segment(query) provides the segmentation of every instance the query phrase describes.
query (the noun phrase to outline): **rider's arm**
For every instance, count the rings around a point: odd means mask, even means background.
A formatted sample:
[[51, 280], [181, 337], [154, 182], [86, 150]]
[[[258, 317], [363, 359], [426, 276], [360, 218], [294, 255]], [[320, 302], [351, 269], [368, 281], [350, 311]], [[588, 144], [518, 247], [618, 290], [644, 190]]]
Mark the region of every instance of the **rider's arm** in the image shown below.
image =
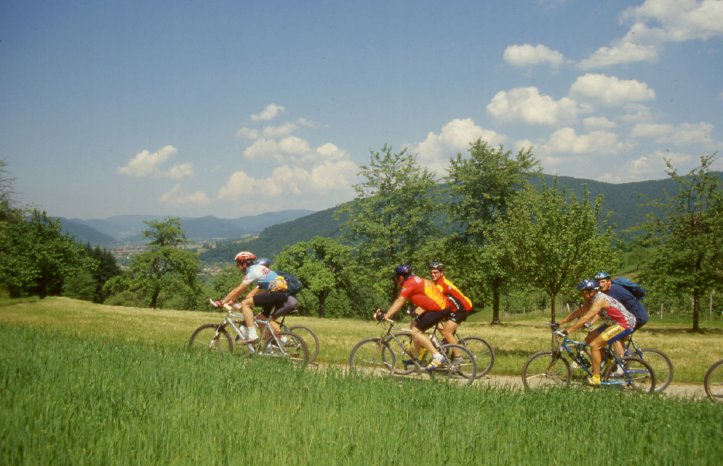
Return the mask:
[[559, 321], [560, 324], [564, 324], [573, 320], [580, 318], [589, 308], [589, 303], [585, 303], [575, 310], [570, 313], [566, 317]]
[[244, 293], [248, 287], [250, 283], [244, 281], [237, 287], [232, 290], [226, 295], [222, 301], [223, 304], [227, 304], [231, 303], [237, 299], [240, 295]]
[[583, 327], [585, 323], [592, 320], [601, 310], [603, 305], [603, 301], [599, 300], [592, 304], [587, 312], [574, 323], [568, 330], [569, 334]]
[[392, 304], [389, 308], [384, 315], [385, 319], [389, 319], [393, 316], [402, 308], [406, 301], [406, 298], [399, 296]]

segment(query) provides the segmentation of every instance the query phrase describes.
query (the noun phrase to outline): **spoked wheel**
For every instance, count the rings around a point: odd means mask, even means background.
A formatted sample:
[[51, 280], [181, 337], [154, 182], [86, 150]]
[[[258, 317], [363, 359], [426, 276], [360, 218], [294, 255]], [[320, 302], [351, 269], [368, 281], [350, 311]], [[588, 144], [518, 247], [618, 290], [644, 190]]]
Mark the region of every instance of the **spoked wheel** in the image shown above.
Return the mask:
[[[651, 366], [644, 360], [634, 357], [624, 357], [622, 361], [625, 367], [625, 374], [616, 378], [625, 382], [625, 386], [641, 393], [654, 393], [656, 386], [656, 376]], [[602, 380], [608, 382], [615, 377], [614, 372], [616, 364], [608, 364], [602, 379]]]
[[462, 379], [471, 384], [476, 378], [476, 363], [475, 358], [471, 351], [461, 345], [451, 344], [444, 344], [441, 349], [446, 359], [439, 368], [435, 369], [429, 374], [433, 375], [437, 373], [445, 374], [452, 379]]
[[278, 336], [279, 343], [272, 339], [267, 342], [264, 349], [260, 354], [266, 356], [276, 357], [286, 359], [294, 365], [302, 368], [307, 366], [309, 359], [308, 349], [303, 339], [297, 335], [287, 332], [280, 332]]
[[661, 351], [655, 349], [639, 348], [640, 353], [636, 356], [649, 364], [655, 373], [655, 378], [656, 382], [655, 387], [655, 392], [659, 393], [664, 391], [670, 384], [673, 378], [673, 365], [669, 358]]
[[522, 380], [526, 389], [536, 389], [552, 387], [564, 387], [569, 385], [571, 377], [571, 372], [569, 362], [558, 354], [548, 351], [533, 354], [525, 363], [522, 369]]
[[383, 342], [378, 338], [370, 338], [361, 341], [354, 346], [350, 354], [349, 361], [350, 370], [359, 373], [375, 375], [391, 375], [394, 371], [396, 363], [396, 357], [387, 344]]
[[196, 329], [191, 336], [188, 345], [189, 351], [194, 351], [199, 352], [204, 351], [208, 352], [229, 353], [233, 353], [233, 340], [227, 331], [221, 326], [217, 324], [204, 324]]
[[723, 360], [719, 360], [708, 369], [705, 375], [704, 382], [705, 391], [708, 397], [713, 401], [718, 403], [723, 402]]
[[315, 360], [318, 354], [319, 350], [319, 340], [316, 334], [312, 330], [307, 327], [303, 326], [295, 326], [288, 328], [288, 332], [295, 334], [302, 338], [306, 344], [309, 354], [309, 364], [312, 364]]
[[495, 358], [493, 349], [486, 340], [478, 337], [468, 337], [460, 340], [460, 344], [469, 350], [474, 356], [476, 364], [476, 378], [480, 378], [487, 374], [493, 367]]

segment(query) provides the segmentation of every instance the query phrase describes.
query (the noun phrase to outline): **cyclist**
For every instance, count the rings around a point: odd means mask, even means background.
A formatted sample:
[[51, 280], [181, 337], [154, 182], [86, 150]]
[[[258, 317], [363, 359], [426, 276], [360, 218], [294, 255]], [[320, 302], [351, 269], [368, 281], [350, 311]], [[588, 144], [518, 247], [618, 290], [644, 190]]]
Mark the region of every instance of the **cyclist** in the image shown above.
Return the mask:
[[[274, 320], [287, 314], [295, 309], [298, 302], [295, 296], [287, 292], [287, 299], [282, 305], [270, 306], [264, 307], [263, 315], [267, 318], [271, 317], [271, 323], [275, 330], [279, 332], [280, 328]], [[271, 264], [271, 260], [267, 258], [262, 258], [257, 261], [257, 264], [270, 268]]]
[[264, 306], [274, 306], [285, 302], [288, 294], [281, 290], [283, 286], [280, 282], [286, 282], [269, 268], [263, 265], [253, 263], [258, 258], [252, 252], [241, 251], [234, 258], [236, 265], [240, 272], [244, 274], [242, 281], [239, 286], [230, 291], [217, 305], [222, 306], [233, 303], [255, 283], [256, 287], [247, 293], [246, 297], [241, 302], [241, 309], [248, 332], [247, 338], [238, 342], [243, 344], [257, 342], [258, 334], [254, 321], [253, 309], [255, 305]]
[[609, 273], [602, 271], [596, 274], [595, 277], [600, 287], [600, 291], [614, 298], [623, 304], [627, 310], [635, 316], [636, 320], [634, 331], [636, 331], [647, 323], [649, 319], [649, 315], [647, 311], [640, 300], [632, 294], [629, 290], [622, 286], [613, 282]]
[[444, 359], [434, 346], [425, 331], [438, 323], [450, 315], [451, 304], [449, 300], [436, 286], [432, 281], [414, 275], [411, 266], [402, 263], [395, 268], [395, 281], [401, 288], [399, 295], [386, 312], [382, 312], [379, 308], [373, 317], [379, 321], [393, 317], [404, 305], [407, 300], [417, 307], [411, 311], [414, 318], [411, 328], [411, 336], [415, 343], [415, 348], [423, 347], [432, 355], [432, 359], [425, 369], [431, 371], [440, 366]]
[[[600, 318], [608, 325], [602, 329], [601, 333], [595, 335], [589, 343], [590, 347], [592, 371], [593, 375], [588, 380], [589, 385], [600, 385], [600, 371], [603, 349], [606, 344], [611, 344], [631, 334], [636, 323], [635, 318], [619, 301], [601, 292], [596, 281], [585, 279], [580, 282], [577, 287], [585, 302], [577, 312], [582, 314], [573, 325], [569, 327], [567, 331], [560, 329], [555, 332], [562, 337], [581, 328], [596, 317]], [[566, 323], [564, 318], [560, 323]]]
[[446, 277], [444, 264], [440, 262], [435, 261], [430, 263], [429, 267], [431, 279], [435, 284], [447, 297], [452, 305], [451, 312], [448, 321], [438, 327], [445, 343], [458, 344], [458, 340], [456, 336], [456, 332], [460, 325], [474, 312], [472, 301], [466, 296]]

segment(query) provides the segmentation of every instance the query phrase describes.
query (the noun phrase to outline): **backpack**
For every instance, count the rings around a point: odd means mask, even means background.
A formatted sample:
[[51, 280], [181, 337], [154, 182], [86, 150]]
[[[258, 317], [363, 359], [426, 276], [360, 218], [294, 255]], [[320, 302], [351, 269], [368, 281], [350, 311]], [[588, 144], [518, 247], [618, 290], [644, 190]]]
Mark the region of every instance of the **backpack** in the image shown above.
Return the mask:
[[287, 284], [287, 292], [292, 295], [296, 295], [302, 288], [303, 286], [300, 280], [294, 275], [287, 272], [277, 271], [277, 274], [285, 279]]
[[646, 291], [644, 287], [624, 277], [615, 277], [612, 281], [612, 283], [619, 285], [625, 288], [639, 300], [642, 300], [646, 295]]

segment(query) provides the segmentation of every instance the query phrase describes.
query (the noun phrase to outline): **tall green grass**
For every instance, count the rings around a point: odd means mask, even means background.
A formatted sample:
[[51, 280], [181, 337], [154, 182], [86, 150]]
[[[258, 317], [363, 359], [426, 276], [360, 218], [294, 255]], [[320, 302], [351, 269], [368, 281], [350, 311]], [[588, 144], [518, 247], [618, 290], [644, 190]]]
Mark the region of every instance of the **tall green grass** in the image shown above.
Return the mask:
[[376, 464], [552, 464], [556, 463], [643, 464], [718, 464], [723, 454], [723, 408], [706, 401], [674, 400], [609, 391], [577, 389], [532, 393], [472, 386], [457, 386], [429, 380], [404, 380], [350, 376], [338, 371], [303, 371], [263, 358], [189, 354], [180, 347], [42, 333], [39, 329], [1, 324], [0, 337], [0, 465], [105, 464], [269, 464], [359, 465]]

